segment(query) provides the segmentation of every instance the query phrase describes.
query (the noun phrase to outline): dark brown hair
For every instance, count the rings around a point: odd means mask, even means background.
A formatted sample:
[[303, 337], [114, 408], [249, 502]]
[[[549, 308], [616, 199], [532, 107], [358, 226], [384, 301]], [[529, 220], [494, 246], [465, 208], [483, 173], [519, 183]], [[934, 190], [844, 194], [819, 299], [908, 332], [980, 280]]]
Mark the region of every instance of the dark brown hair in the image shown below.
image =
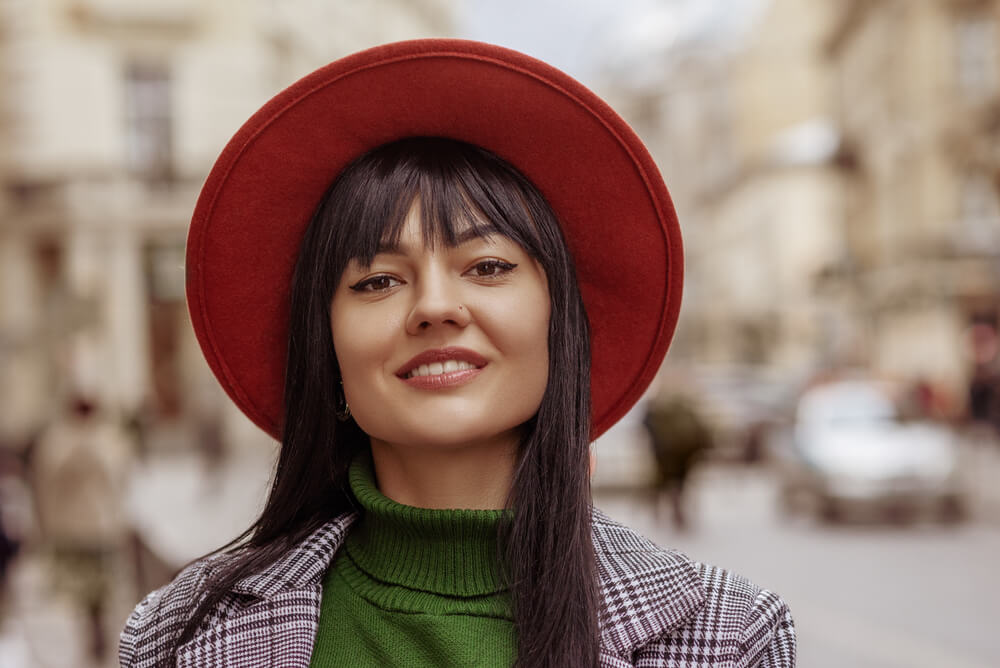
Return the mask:
[[590, 367], [589, 328], [571, 257], [554, 213], [534, 186], [513, 167], [487, 151], [462, 142], [437, 138], [408, 138], [378, 148], [357, 159], [334, 182], [317, 209], [303, 239], [292, 284], [282, 446], [267, 504], [255, 525], [228, 547], [228, 557], [207, 586], [207, 594], [180, 634], [178, 644], [190, 639], [206, 614], [240, 578], [263, 569], [335, 515], [355, 509], [346, 476], [352, 457], [368, 446], [368, 438], [353, 421], [337, 422], [334, 409], [339, 376], [329, 325], [329, 305], [345, 267], [353, 258], [370, 265], [381, 245], [397, 241], [410, 206], [419, 195], [423, 236], [428, 243], [456, 244], [456, 232], [472, 225], [480, 234], [497, 233], [512, 239], [541, 264], [546, 274], [551, 302], [548, 384], [536, 416], [525, 426], [508, 505], [514, 512], [501, 529], [498, 569], [511, 591], [519, 667], [596, 666], [598, 661], [598, 596], [595, 557], [592, 543], [589, 475]]

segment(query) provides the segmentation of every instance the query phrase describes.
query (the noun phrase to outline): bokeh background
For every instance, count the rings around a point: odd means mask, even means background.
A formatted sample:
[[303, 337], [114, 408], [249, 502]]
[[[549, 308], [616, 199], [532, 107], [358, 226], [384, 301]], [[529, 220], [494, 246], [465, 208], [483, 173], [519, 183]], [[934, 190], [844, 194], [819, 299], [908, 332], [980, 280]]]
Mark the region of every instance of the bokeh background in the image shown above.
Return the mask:
[[226, 400], [200, 355], [183, 302], [186, 226], [201, 184], [219, 151], [243, 121], [274, 93], [329, 60], [384, 41], [433, 36], [475, 38], [520, 49], [564, 69], [611, 102], [651, 148], [675, 200], [686, 241], [687, 275], [680, 324], [666, 364], [643, 402], [595, 445], [595, 503], [663, 544], [740, 572], [786, 597], [798, 621], [801, 667], [978, 668], [1000, 665], [1000, 580], [995, 565], [1000, 548], [1000, 198], [1000, 0], [365, 0], [0, 0], [0, 565], [0, 666], [113, 666], [117, 632], [136, 601], [187, 562], [238, 536], [260, 510], [277, 447]]

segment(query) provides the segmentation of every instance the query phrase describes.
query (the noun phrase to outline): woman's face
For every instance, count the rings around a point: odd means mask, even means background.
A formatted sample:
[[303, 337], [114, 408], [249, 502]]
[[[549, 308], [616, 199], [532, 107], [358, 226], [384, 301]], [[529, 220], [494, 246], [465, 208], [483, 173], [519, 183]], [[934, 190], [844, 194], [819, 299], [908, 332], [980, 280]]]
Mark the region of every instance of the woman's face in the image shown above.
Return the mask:
[[536, 413], [548, 383], [548, 338], [550, 302], [544, 270], [517, 244], [502, 235], [463, 238], [455, 248], [439, 242], [432, 250], [422, 243], [419, 207], [411, 208], [397, 247], [379, 253], [367, 269], [355, 261], [348, 265], [332, 298], [331, 329], [347, 400], [356, 423], [373, 438], [396, 445], [422, 447], [456, 447], [501, 438], [517, 438], [517, 428]]

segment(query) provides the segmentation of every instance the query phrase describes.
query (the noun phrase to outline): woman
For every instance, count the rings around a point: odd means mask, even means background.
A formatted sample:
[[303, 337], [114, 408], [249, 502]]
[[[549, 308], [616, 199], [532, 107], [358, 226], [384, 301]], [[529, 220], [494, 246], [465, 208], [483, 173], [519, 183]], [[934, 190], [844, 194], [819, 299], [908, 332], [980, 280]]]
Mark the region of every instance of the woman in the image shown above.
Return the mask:
[[649, 383], [667, 348], [679, 307], [682, 256], [676, 219], [665, 188], [641, 142], [607, 106], [581, 85], [538, 61], [499, 47], [455, 40], [426, 40], [381, 46], [333, 63], [292, 86], [263, 107], [228, 144], [204, 187], [188, 239], [188, 295], [193, 323], [209, 363], [240, 409], [283, 444], [265, 511], [241, 542], [196, 563], [138, 605], [122, 633], [121, 665], [244, 666], [425, 665], [618, 666], [793, 666], [794, 632], [787, 608], [778, 597], [728, 573], [663, 550], [590, 508], [588, 444], [630, 408]]

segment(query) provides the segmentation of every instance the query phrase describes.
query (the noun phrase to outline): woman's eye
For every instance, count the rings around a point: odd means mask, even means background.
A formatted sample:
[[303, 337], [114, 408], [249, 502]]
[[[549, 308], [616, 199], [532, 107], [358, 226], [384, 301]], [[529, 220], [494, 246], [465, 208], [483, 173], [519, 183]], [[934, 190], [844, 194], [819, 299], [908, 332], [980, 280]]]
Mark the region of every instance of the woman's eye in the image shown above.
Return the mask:
[[388, 275], [377, 275], [362, 280], [355, 284], [350, 286], [350, 289], [359, 292], [375, 292], [384, 291], [401, 284], [400, 280]]
[[509, 272], [514, 269], [517, 265], [500, 260], [492, 259], [478, 262], [467, 272], [476, 277], [483, 277], [485, 278], [496, 277]]

